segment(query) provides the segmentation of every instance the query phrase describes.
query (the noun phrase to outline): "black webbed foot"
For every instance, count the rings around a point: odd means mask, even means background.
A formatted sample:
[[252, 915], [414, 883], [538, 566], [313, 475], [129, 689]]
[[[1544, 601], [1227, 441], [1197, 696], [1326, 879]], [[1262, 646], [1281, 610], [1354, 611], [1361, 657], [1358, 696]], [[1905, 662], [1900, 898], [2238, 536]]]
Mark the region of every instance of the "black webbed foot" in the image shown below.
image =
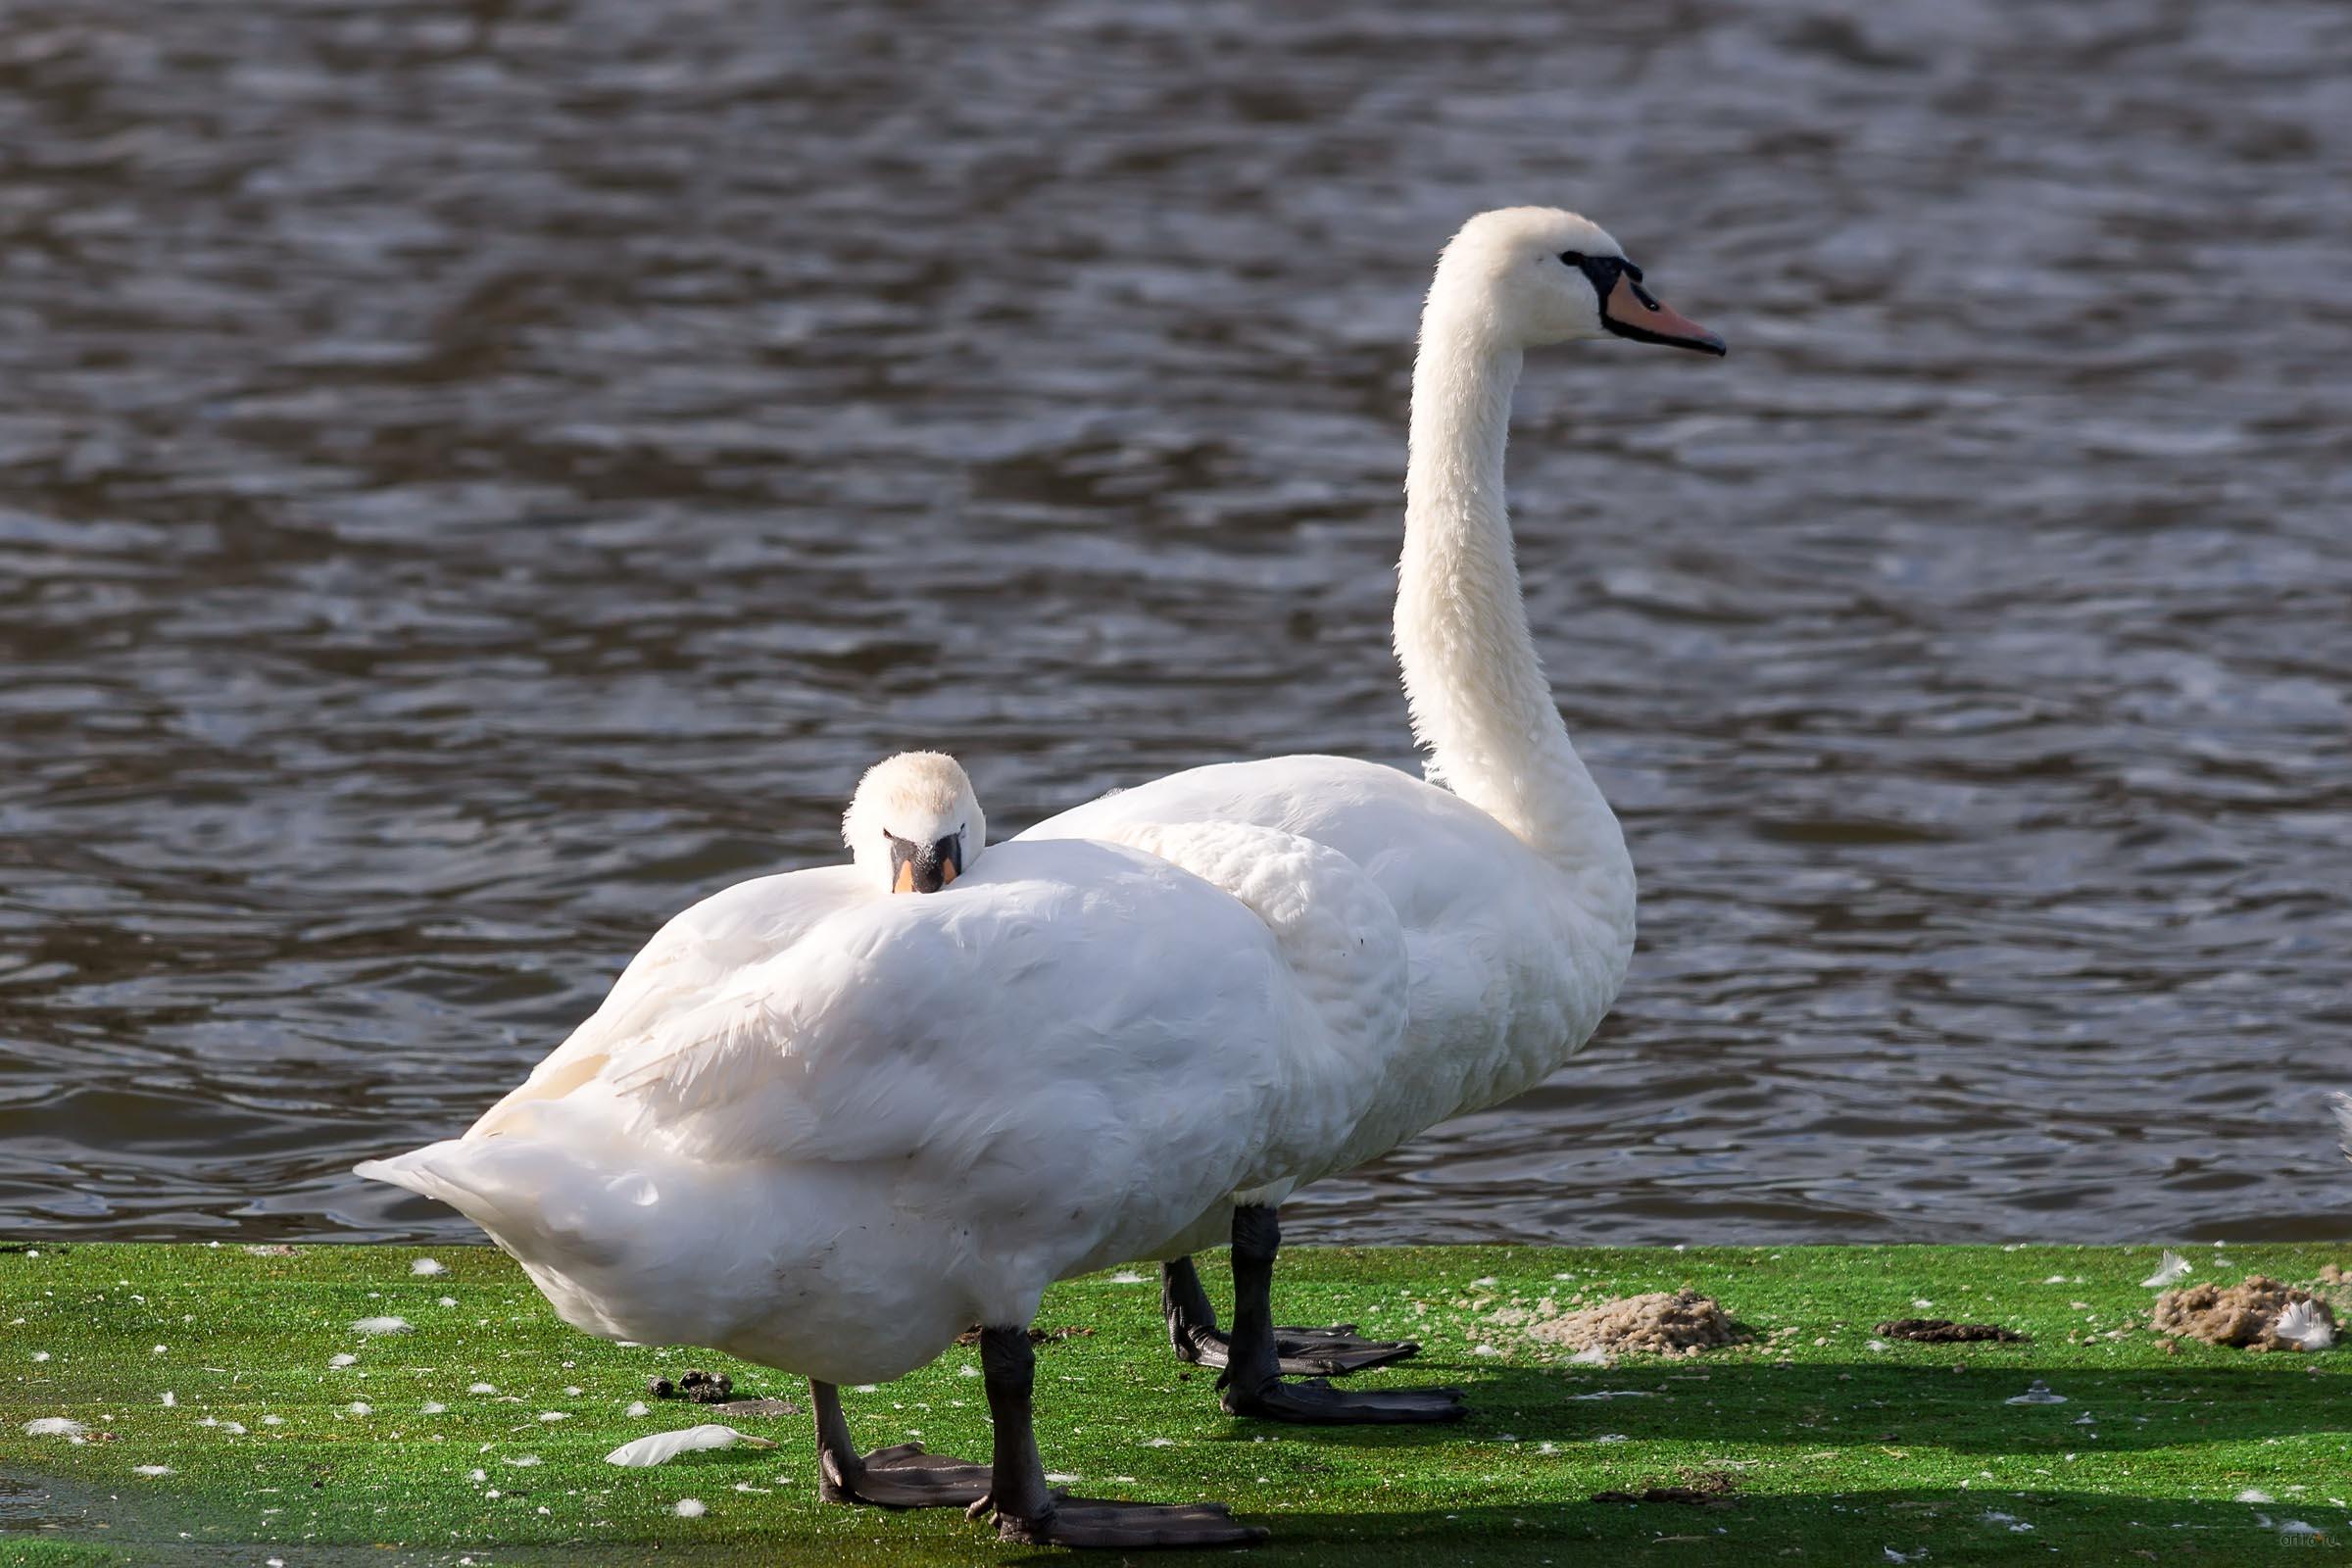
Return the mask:
[[[1467, 1414], [1461, 1392], [1450, 1387], [1355, 1393], [1336, 1390], [1321, 1378], [1285, 1382], [1295, 1364], [1325, 1355], [1351, 1370], [1393, 1359], [1417, 1348], [1406, 1343], [1357, 1341], [1351, 1325], [1342, 1325], [1325, 1336], [1273, 1328], [1270, 1296], [1272, 1268], [1281, 1243], [1276, 1210], [1265, 1205], [1238, 1205], [1233, 1212], [1233, 1261], [1236, 1306], [1227, 1369], [1218, 1380], [1221, 1406], [1230, 1414], [1304, 1424], [1389, 1424], [1451, 1422]], [[1163, 1275], [1163, 1295], [1172, 1330], [1182, 1322], [1197, 1319], [1194, 1283], [1179, 1275]], [[1286, 1355], [1282, 1336], [1292, 1335], [1291, 1353]]]
[[[1341, 1376], [1399, 1361], [1418, 1353], [1419, 1342], [1361, 1339], [1353, 1324], [1325, 1328], [1278, 1328], [1274, 1330], [1278, 1369], [1287, 1376]], [[1189, 1363], [1221, 1370], [1230, 1363], [1230, 1337], [1221, 1330], [1189, 1325], [1172, 1337], [1177, 1357]]]
[[925, 1451], [921, 1444], [909, 1443], [879, 1449], [841, 1465], [832, 1454], [820, 1455], [819, 1494], [823, 1500], [906, 1509], [932, 1507], [969, 1507], [989, 1493], [990, 1467]]
[[[1271, 1330], [1277, 1371], [1290, 1376], [1339, 1376], [1397, 1361], [1419, 1352], [1417, 1342], [1366, 1340], [1353, 1322], [1324, 1327], [1278, 1327]], [[1221, 1329], [1191, 1259], [1182, 1257], [1162, 1264], [1162, 1305], [1172, 1348], [1182, 1362], [1217, 1369], [1227, 1368], [1231, 1361], [1231, 1336]]]
[[900, 1444], [860, 1455], [851, 1435], [836, 1386], [812, 1379], [809, 1385], [816, 1425], [819, 1496], [824, 1501], [874, 1505], [895, 1508], [966, 1507], [989, 1493], [991, 1468], [928, 1451], [918, 1443]]

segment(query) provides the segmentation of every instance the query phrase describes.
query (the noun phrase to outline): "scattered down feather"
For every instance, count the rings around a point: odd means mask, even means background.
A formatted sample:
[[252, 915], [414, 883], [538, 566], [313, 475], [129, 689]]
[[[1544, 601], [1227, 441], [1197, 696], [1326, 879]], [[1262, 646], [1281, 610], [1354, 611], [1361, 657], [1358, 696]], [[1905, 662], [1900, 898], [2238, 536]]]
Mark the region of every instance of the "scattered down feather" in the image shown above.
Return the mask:
[[2305, 1351], [2323, 1350], [2332, 1346], [2335, 1338], [2332, 1325], [2316, 1302], [2308, 1299], [2291, 1301], [2281, 1312], [2271, 1330], [2278, 1338], [2292, 1343]]
[[683, 1453], [744, 1446], [766, 1450], [778, 1446], [774, 1441], [747, 1434], [722, 1424], [705, 1424], [690, 1428], [649, 1435], [620, 1446], [605, 1456], [609, 1464], [626, 1467], [649, 1467], [662, 1464]]

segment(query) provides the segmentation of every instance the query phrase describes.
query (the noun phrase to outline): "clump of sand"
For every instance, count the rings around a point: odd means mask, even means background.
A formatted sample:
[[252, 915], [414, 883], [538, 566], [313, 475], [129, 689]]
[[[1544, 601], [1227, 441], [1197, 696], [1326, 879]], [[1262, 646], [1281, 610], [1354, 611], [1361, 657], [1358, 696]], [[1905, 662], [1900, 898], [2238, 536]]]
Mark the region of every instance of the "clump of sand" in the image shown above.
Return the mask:
[[2237, 1286], [2203, 1284], [2164, 1292], [2155, 1301], [2151, 1327], [2162, 1334], [2194, 1338], [2220, 1347], [2240, 1347], [2259, 1351], [2304, 1348], [2301, 1345], [2277, 1333], [2281, 1315], [2298, 1303], [2308, 1303], [2306, 1310], [2333, 1329], [2335, 1318], [2326, 1299], [2265, 1276], [2253, 1275]]
[[1611, 1354], [1645, 1353], [1695, 1355], [1706, 1348], [1743, 1342], [1753, 1337], [1731, 1320], [1717, 1301], [1687, 1287], [1675, 1293], [1653, 1293], [1613, 1300], [1529, 1325], [1528, 1332], [1536, 1338], [1585, 1350], [1597, 1350]]

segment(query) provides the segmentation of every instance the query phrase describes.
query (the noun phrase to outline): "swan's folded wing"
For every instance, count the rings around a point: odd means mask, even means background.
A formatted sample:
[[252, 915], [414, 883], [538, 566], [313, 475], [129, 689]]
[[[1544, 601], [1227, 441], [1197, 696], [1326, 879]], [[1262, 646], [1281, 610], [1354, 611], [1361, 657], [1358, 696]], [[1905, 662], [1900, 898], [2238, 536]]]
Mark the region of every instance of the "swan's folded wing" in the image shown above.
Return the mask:
[[1412, 1066], [1402, 1051], [1409, 1014], [1411, 962], [1407, 936], [1385, 891], [1348, 856], [1300, 835], [1242, 821], [1121, 824], [1113, 830], [1116, 841], [1161, 858], [1231, 894], [1264, 923], [1315, 1026], [1291, 1030], [1283, 1055], [1288, 1072], [1283, 1113], [1261, 1154], [1261, 1175], [1294, 1177], [1325, 1173], [1332, 1151], [1346, 1146], [1374, 1104]]
[[478, 1118], [470, 1133], [484, 1137], [507, 1128], [524, 1103], [566, 1096], [603, 1075], [613, 1054], [701, 999], [724, 994], [737, 976], [772, 958], [826, 916], [881, 894], [868, 891], [854, 866], [828, 866], [750, 880], [705, 899], [669, 920], [631, 960], [596, 1011], [533, 1069], [528, 1078]]
[[1400, 920], [1385, 891], [1349, 858], [1305, 836], [1243, 821], [1121, 822], [1103, 837], [1167, 860], [1230, 894], [1257, 914], [1273, 934], [1283, 957], [1329, 1026], [1343, 1034], [1392, 1040], [1403, 1024], [1406, 994], [1407, 944]]
[[1135, 852], [1074, 842], [1004, 852], [948, 895], [882, 899], [817, 923], [782, 953], [612, 1049], [602, 1081], [633, 1106], [640, 1130], [707, 1159], [764, 1157], [824, 1160], [986, 1159], [1008, 1139], [1124, 1140], [1133, 1136], [1136, 1107], [1179, 1092], [1186, 1102], [1169, 1115], [1213, 1117], [1244, 1128], [1262, 1118], [1283, 1075], [1282, 966], [1266, 928], [1233, 898], [1190, 875]]

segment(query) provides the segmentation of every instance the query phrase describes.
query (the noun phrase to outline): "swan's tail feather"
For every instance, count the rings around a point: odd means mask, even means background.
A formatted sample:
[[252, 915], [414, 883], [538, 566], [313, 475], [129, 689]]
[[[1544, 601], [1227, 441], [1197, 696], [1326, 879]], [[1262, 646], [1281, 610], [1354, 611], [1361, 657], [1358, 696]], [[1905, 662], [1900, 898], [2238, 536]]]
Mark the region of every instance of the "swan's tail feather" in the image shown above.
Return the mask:
[[592, 1211], [606, 1207], [597, 1199], [627, 1198], [616, 1190], [626, 1184], [557, 1155], [552, 1163], [546, 1148], [529, 1151], [502, 1140], [449, 1139], [391, 1158], [366, 1160], [353, 1167], [356, 1174], [394, 1185], [451, 1205], [478, 1225], [507, 1250], [525, 1259], [556, 1255], [592, 1267], [614, 1261], [614, 1248], [598, 1237], [611, 1231]]
[[[872, 1291], [920, 1265], [945, 1266], [941, 1234], [894, 1206], [893, 1189], [865, 1167], [847, 1166], [753, 1171], [739, 1165], [707, 1165], [604, 1135], [594, 1119], [554, 1101], [532, 1110], [532, 1136], [465, 1137], [358, 1164], [356, 1172], [451, 1204], [483, 1229], [517, 1261], [566, 1323], [609, 1339], [713, 1346], [833, 1381], [871, 1381], [906, 1370], [937, 1348], [921, 1332], [903, 1336], [921, 1354], [883, 1365], [868, 1356], [840, 1360], [840, 1347], [867, 1345]], [[946, 1337], [975, 1318], [973, 1301], [931, 1289], [916, 1303], [955, 1320], [930, 1326]]]

